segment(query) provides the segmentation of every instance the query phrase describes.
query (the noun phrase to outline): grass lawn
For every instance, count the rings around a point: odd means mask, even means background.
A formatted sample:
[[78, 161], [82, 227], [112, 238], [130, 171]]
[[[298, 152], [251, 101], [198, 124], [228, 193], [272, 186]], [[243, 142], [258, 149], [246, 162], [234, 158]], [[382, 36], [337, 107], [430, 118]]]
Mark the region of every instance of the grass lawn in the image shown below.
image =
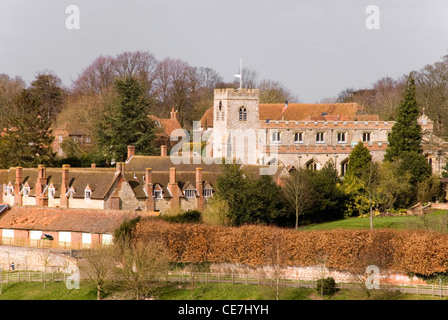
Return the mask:
[[[343, 229], [370, 229], [370, 221], [369, 217], [355, 217], [335, 221], [316, 224], [304, 226], [299, 228], [299, 230], [318, 230]], [[421, 218], [418, 216], [395, 216], [391, 217], [373, 217], [373, 228], [382, 228], [405, 229], [410, 228], [410, 224], [414, 222], [418, 222]], [[434, 211], [426, 215], [428, 217], [435, 217], [448, 216], [448, 212], [439, 210], [438, 211]]]
[[[265, 286], [234, 284], [198, 284], [194, 285], [188, 284], [169, 283], [162, 288], [159, 300], [276, 300], [276, 290], [275, 286]], [[33, 283], [23, 282], [18, 283], [3, 284], [3, 291], [0, 296], [0, 300], [96, 300], [96, 291], [93, 285], [89, 282], [81, 282], [80, 289], [67, 290], [64, 282], [47, 283], [46, 290], [43, 289], [43, 284], [38, 282]], [[279, 287], [279, 300], [322, 300], [320, 296], [314, 289], [306, 288], [289, 288]], [[398, 292], [373, 290], [371, 296], [370, 300], [440, 300], [439, 296], [408, 294], [402, 294]], [[350, 290], [344, 289], [339, 291], [334, 295], [330, 297], [324, 297], [323, 300], [366, 300], [367, 296], [365, 292], [361, 290]], [[132, 296], [124, 294], [120, 291], [110, 291], [108, 295], [102, 299], [109, 300], [113, 300], [132, 299]], [[445, 300], [445, 296], [441, 299]]]

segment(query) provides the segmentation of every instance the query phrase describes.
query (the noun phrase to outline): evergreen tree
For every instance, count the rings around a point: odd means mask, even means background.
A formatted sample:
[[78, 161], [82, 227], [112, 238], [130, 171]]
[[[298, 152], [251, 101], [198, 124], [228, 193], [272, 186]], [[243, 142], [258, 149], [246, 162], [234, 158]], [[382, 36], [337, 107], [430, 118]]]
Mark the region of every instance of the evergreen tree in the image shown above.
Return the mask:
[[6, 120], [6, 130], [0, 138], [0, 167], [7, 168], [14, 166], [33, 167], [39, 164], [52, 165], [54, 161], [54, 154], [52, 151], [51, 144], [53, 140], [52, 132], [50, 128], [51, 124], [47, 116], [46, 110], [40, 105], [39, 100], [34, 97], [30, 89], [24, 89], [13, 101], [18, 113], [10, 115]]
[[415, 81], [412, 74], [410, 74], [407, 80], [407, 84], [401, 101], [397, 111], [396, 121], [388, 138], [389, 144], [388, 148], [386, 151], [385, 160], [392, 161], [400, 157], [403, 152], [415, 152], [420, 154], [422, 153], [421, 144], [422, 133], [421, 132], [421, 127], [418, 123], [417, 120], [419, 116], [419, 111], [416, 99], [416, 90]]
[[133, 145], [140, 154], [149, 155], [155, 154], [156, 150], [153, 143], [155, 136], [155, 124], [147, 117], [150, 104], [145, 97], [144, 91], [139, 81], [132, 77], [127, 77], [115, 80], [115, 89], [117, 96], [113, 103], [107, 106], [105, 113], [98, 125], [98, 142], [99, 146], [107, 156], [118, 161], [125, 161], [127, 156], [127, 145]]
[[247, 172], [241, 169], [239, 165], [233, 164], [223, 165], [222, 174], [218, 176], [217, 185], [217, 197], [226, 200], [229, 208], [229, 215], [227, 218], [230, 224], [237, 226], [245, 224], [260, 223], [272, 224], [284, 213], [283, 208], [283, 204], [280, 196], [281, 190], [272, 179], [270, 176], [262, 176], [256, 179]]
[[354, 175], [359, 178], [361, 178], [370, 170], [370, 166], [372, 161], [372, 157], [368, 148], [367, 149], [361, 141], [360, 141], [351, 152], [349, 158], [348, 169], [347, 167], [346, 177]]

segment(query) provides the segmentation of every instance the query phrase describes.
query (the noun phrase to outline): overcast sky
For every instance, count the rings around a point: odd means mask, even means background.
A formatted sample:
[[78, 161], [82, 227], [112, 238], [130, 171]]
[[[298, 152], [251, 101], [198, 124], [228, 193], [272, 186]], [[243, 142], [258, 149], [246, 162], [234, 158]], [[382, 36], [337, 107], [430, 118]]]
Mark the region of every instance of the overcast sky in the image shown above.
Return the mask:
[[[256, 70], [260, 79], [267, 78], [280, 81], [298, 96], [301, 102], [313, 103], [334, 96], [348, 87], [358, 89], [369, 87], [377, 80], [385, 76], [397, 77], [438, 61], [448, 53], [448, 0], [218, 0], [0, 0], [0, 73], [21, 77], [29, 83], [37, 72], [45, 70], [54, 71], [68, 87], [81, 71], [100, 55], [115, 55], [123, 52], [140, 50], [149, 51], [159, 60], [166, 57], [179, 58], [194, 66], [210, 67], [217, 71], [228, 81], [234, 81], [233, 76], [239, 67], [239, 58], [243, 57], [243, 66]], [[66, 7], [74, 4], [80, 8], [80, 30], [69, 30], [66, 26]], [[380, 12], [380, 29], [369, 30], [366, 26], [367, 15], [366, 7], [375, 4]]]

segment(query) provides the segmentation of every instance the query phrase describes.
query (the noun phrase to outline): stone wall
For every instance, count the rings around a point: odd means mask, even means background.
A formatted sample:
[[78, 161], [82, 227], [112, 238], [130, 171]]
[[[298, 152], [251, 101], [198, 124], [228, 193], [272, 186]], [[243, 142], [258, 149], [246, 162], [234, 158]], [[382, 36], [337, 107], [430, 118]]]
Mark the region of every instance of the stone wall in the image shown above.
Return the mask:
[[66, 256], [57, 251], [45, 249], [31, 248], [8, 246], [1, 245], [0, 248], [0, 268], [3, 270], [9, 270], [10, 268], [11, 262], [14, 262], [15, 270], [40, 271], [44, 271], [45, 267], [45, 261], [47, 261], [47, 272], [55, 272], [64, 270], [70, 265], [77, 265], [77, 260], [68, 256]]

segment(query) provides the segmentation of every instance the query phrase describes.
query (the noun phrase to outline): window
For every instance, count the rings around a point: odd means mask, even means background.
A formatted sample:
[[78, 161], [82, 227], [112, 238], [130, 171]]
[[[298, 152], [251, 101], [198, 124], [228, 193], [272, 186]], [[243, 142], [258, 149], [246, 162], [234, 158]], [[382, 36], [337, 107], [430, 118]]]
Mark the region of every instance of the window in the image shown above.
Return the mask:
[[303, 133], [301, 132], [295, 132], [294, 135], [294, 141], [295, 143], [299, 143], [303, 142]]
[[154, 195], [155, 199], [160, 199], [164, 198], [162, 196], [162, 190], [154, 190]]
[[85, 199], [91, 199], [91, 195], [92, 191], [90, 189], [86, 189], [85, 192]]
[[61, 232], [63, 231], [59, 232], [59, 242], [65, 242], [70, 243], [71, 241], [71, 232]]
[[219, 104], [219, 108], [218, 106], [219, 111], [222, 111], [222, 103], [220, 100]]
[[109, 245], [113, 244], [113, 238], [112, 234], [102, 234], [102, 244], [105, 245]]
[[318, 143], [322, 143], [326, 142], [324, 140], [324, 134], [323, 132], [319, 132], [317, 133], [316, 134], [316, 142]]
[[203, 196], [206, 197], [211, 197], [213, 194], [213, 189], [209, 188], [204, 188], [203, 191]]
[[32, 230], [31, 230], [29, 234], [29, 239], [34, 240], [40, 240], [42, 237], [42, 231]]
[[370, 142], [371, 138], [371, 133], [367, 132], [364, 132], [363, 135], [363, 142]]
[[348, 167], [348, 160], [346, 160], [342, 162], [340, 166], [341, 172], [341, 176], [344, 177], [347, 171]]
[[23, 194], [24, 196], [28, 196], [30, 192], [30, 188], [29, 186], [25, 186], [23, 189]]
[[309, 161], [306, 165], [306, 168], [310, 170], [317, 170], [317, 163], [313, 160]]
[[14, 192], [14, 187], [10, 185], [8, 185], [7, 190], [7, 195], [12, 195]]
[[347, 142], [346, 137], [346, 133], [344, 132], [338, 132], [337, 135], [337, 139], [338, 143], [345, 143]]
[[243, 105], [239, 110], [239, 121], [247, 121], [247, 110]]
[[3, 229], [2, 232], [2, 237], [9, 238], [14, 238], [14, 230], [12, 229]]
[[194, 198], [195, 196], [195, 190], [193, 189], [187, 189], [189, 190], [185, 190], [185, 197], [188, 198]]
[[91, 233], [82, 233], [82, 243], [85, 244], [91, 244], [91, 242], [92, 238]]
[[91, 140], [90, 136], [86, 136], [85, 138], [85, 142], [88, 143], [92, 142], [91, 141]]
[[281, 142], [280, 136], [280, 132], [276, 131], [272, 133], [272, 142], [278, 143]]
[[54, 187], [50, 187], [49, 190], [49, 197], [54, 197], [55, 193], [55, 188]]
[[69, 197], [72, 198], [74, 197], [75, 193], [75, 191], [73, 187], [71, 187], [69, 191]]

